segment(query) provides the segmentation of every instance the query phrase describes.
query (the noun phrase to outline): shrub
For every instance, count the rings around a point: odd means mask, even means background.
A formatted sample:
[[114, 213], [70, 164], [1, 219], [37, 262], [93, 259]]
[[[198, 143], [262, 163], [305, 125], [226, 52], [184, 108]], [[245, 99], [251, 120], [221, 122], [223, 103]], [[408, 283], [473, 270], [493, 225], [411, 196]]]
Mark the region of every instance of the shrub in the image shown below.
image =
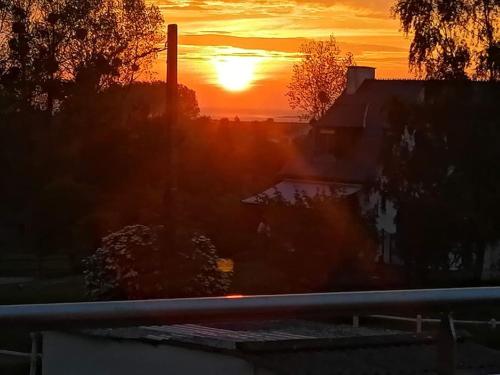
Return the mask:
[[196, 233], [187, 240], [178, 241], [178, 249], [173, 253], [162, 248], [160, 240], [164, 229], [161, 225], [152, 227], [141, 225], [126, 226], [126, 227], [103, 238], [101, 247], [96, 250], [94, 254], [84, 260], [84, 276], [88, 294], [92, 299], [112, 299], [116, 298], [133, 299], [171, 297], [210, 296], [224, 294], [228, 289], [231, 281], [232, 273], [219, 270], [217, 265], [218, 261], [217, 250], [209, 238], [201, 234]]

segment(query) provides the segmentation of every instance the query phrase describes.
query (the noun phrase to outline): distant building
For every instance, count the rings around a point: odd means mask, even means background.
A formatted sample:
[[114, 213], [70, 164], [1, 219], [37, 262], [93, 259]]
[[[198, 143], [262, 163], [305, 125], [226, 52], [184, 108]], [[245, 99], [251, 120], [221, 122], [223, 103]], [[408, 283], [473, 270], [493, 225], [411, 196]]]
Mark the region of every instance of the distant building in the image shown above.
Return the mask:
[[[437, 351], [436, 338], [431, 334], [416, 334], [400, 331], [343, 325], [337, 325], [301, 320], [286, 321], [246, 322], [205, 325], [188, 324], [63, 332], [43, 332], [42, 375], [141, 375], [145, 374], [206, 375], [268, 375], [291, 374], [300, 375], [341, 374], [358, 375], [367, 374], [436, 374], [437, 362]], [[490, 374], [500, 372], [500, 352], [481, 346], [462, 337], [457, 344], [457, 373], [470, 374]]]
[[[376, 178], [380, 165], [382, 148], [386, 129], [390, 126], [387, 116], [388, 105], [395, 99], [408, 104], [423, 102], [428, 81], [420, 80], [380, 80], [375, 78], [375, 67], [353, 66], [347, 69], [347, 88], [320, 120], [315, 123], [311, 131], [313, 146], [311, 152], [300, 155], [286, 165], [280, 174], [278, 183], [261, 193], [243, 200], [247, 204], [259, 204], [263, 197], [271, 198], [277, 195], [293, 204], [297, 192], [312, 197], [319, 195], [341, 198], [356, 197], [362, 202], [369, 202], [369, 207], [378, 207], [377, 227], [380, 234], [380, 246], [376, 261], [388, 264], [402, 264], [402, 260], [398, 255], [393, 238], [396, 231], [394, 220], [396, 212], [391, 202], [387, 202], [384, 211], [380, 206], [380, 197], [371, 194], [366, 200], [368, 194], [366, 186]], [[485, 256], [483, 277], [487, 279], [500, 276], [500, 270], [494, 268], [500, 258], [500, 246], [499, 249], [489, 249]], [[441, 82], [446, 85], [446, 81]]]

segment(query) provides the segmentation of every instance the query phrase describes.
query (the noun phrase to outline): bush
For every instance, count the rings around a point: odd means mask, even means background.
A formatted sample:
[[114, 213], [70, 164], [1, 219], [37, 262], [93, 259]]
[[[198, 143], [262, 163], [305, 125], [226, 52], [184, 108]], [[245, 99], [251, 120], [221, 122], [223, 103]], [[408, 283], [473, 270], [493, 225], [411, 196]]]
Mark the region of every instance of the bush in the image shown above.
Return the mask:
[[84, 260], [84, 274], [88, 295], [94, 299], [134, 299], [172, 297], [210, 296], [224, 294], [229, 289], [232, 273], [219, 270], [217, 264], [219, 260], [216, 248], [208, 237], [197, 233], [191, 236], [188, 240], [178, 241], [179, 247], [175, 253], [164, 251], [161, 245], [161, 240], [164, 228], [160, 226], [151, 227], [142, 225], [127, 226], [103, 238], [101, 247], [92, 255]]

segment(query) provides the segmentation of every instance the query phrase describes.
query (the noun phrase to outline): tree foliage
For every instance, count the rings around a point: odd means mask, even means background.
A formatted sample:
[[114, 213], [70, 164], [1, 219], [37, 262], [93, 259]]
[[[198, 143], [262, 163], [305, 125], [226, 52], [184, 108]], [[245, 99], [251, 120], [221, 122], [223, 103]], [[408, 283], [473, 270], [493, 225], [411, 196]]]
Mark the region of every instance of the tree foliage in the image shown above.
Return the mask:
[[158, 46], [163, 39], [161, 28], [163, 21], [158, 8], [152, 5], [147, 6], [143, 0], [84, 0], [80, 1], [62, 0], [1, 0], [0, 5], [0, 83], [19, 100], [20, 105], [38, 107], [53, 112], [57, 101], [74, 95], [79, 91], [94, 92], [114, 83], [126, 83], [134, 80], [147, 69], [158, 51]]
[[[155, 245], [145, 238], [162, 220], [162, 210], [167, 140], [164, 124], [165, 86], [161, 83], [136, 83], [136, 77], [143, 77], [158, 50], [161, 21], [157, 8], [138, 0], [86, 0], [82, 1], [44, 0], [0, 0], [0, 162], [5, 183], [0, 185], [1, 229], [3, 234], [0, 251], [24, 251], [41, 255], [59, 253], [71, 255], [74, 262], [99, 248], [88, 267], [89, 285], [96, 294], [135, 297], [158, 295], [158, 291], [146, 276], [171, 258], [155, 251]], [[183, 231], [183, 278], [190, 277], [192, 282], [175, 290], [190, 295], [215, 293], [210, 277], [214, 266], [214, 251], [225, 257], [237, 258], [239, 254], [260, 251], [253, 246], [254, 229], [251, 215], [239, 200], [271, 184], [285, 161], [298, 152], [294, 138], [300, 125], [217, 121], [199, 117], [199, 108], [194, 91], [181, 85], [180, 121], [177, 147], [179, 223]], [[128, 244], [124, 253], [116, 252], [114, 246], [119, 239]], [[121, 269], [105, 270], [106, 258]], [[159, 277], [171, 280], [174, 273], [166, 272]], [[127, 262], [128, 256], [135, 257], [134, 268]], [[238, 291], [249, 279], [241, 279]], [[144, 231], [138, 229], [137, 223], [144, 225]], [[191, 234], [207, 233], [206, 237]]]
[[374, 228], [374, 211], [362, 209], [360, 200], [356, 196], [337, 198], [320, 194], [310, 197], [297, 190], [294, 202], [286, 201], [278, 192], [271, 198], [264, 196], [260, 198], [270, 229], [269, 237], [261, 236], [259, 246], [267, 250], [266, 259], [276, 269], [289, 277], [284, 285], [276, 285], [275, 290], [282, 293], [297, 293], [311, 291], [325, 291], [334, 288], [349, 288], [369, 285], [370, 281], [368, 276], [376, 258], [376, 232]]
[[400, 20], [404, 33], [412, 35], [409, 57], [410, 65], [420, 73], [430, 78], [441, 79], [461, 79], [469, 77], [493, 80], [500, 80], [500, 3], [496, 0], [397, 0], [393, 8], [393, 12]]
[[349, 53], [343, 55], [334, 37], [330, 36], [329, 40], [319, 41], [309, 41], [303, 44], [300, 49], [301, 61], [294, 65], [291, 81], [288, 86], [287, 94], [291, 108], [300, 110], [303, 117], [309, 120], [318, 120], [341, 94], [346, 85], [346, 77], [347, 67], [354, 64], [353, 56]]
[[429, 270], [448, 270], [450, 266], [450, 255], [458, 256], [459, 261], [456, 265], [480, 279], [486, 247], [495, 245], [500, 239], [500, 196], [498, 192], [500, 177], [497, 161], [500, 157], [500, 130], [498, 120], [500, 115], [497, 100], [499, 96], [498, 85], [466, 82], [443, 86], [438, 82], [429, 82], [426, 88], [425, 101], [417, 105], [393, 103], [390, 112], [391, 127], [386, 141], [383, 162], [383, 173], [380, 178], [378, 187], [382, 190], [384, 197], [394, 203], [398, 211], [396, 222], [397, 227], [396, 242], [405, 258], [406, 263], [422, 276]]
[[[70, 98], [53, 116], [50, 130], [43, 126], [44, 112], [25, 111], [3, 115], [0, 124], [0, 162], [5, 183], [0, 185], [0, 205], [3, 211], [0, 220], [0, 252], [23, 251], [42, 255], [59, 254], [71, 255], [75, 265], [80, 265], [79, 259], [101, 247], [101, 239], [130, 225], [142, 224], [151, 228], [162, 223], [162, 206], [167, 145], [163, 113], [165, 86], [160, 83], [135, 83], [127, 86], [115, 85], [88, 96]], [[260, 122], [221, 122], [194, 116], [198, 108], [194, 91], [181, 88], [183, 114], [179, 123], [178, 162], [179, 227], [188, 232], [184, 236], [186, 247], [195, 232], [205, 233], [222, 257], [236, 259], [238, 254], [253, 253], [257, 263], [261, 257], [252, 240], [255, 235], [252, 210], [241, 204], [240, 200], [272, 184], [283, 163], [298, 152], [296, 142], [289, 142], [303, 125]], [[241, 277], [233, 286], [235, 293], [250, 280]], [[243, 265], [236, 261], [237, 274]]]

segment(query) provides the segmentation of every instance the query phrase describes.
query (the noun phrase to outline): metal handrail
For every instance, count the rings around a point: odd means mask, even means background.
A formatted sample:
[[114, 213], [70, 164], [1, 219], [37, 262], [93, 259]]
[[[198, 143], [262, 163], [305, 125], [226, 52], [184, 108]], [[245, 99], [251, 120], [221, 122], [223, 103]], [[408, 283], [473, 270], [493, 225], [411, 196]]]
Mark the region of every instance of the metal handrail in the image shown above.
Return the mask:
[[[411, 322], [415, 323], [418, 321], [425, 323], [440, 323], [442, 319], [434, 318], [418, 318], [405, 317], [389, 315], [369, 315], [366, 317], [371, 318], [384, 320], [395, 321]], [[454, 324], [477, 325], [487, 325], [492, 328], [496, 328], [496, 327], [500, 321], [494, 318], [488, 320], [474, 320], [454, 319]]]
[[376, 291], [303, 294], [254, 296], [237, 296], [202, 298], [95, 302], [20, 305], [8, 305], [0, 306], [0, 325], [25, 325], [38, 328], [67, 326], [76, 327], [104, 327], [149, 324], [168, 324], [190, 322], [205, 322], [236, 319], [272, 318], [283, 317], [298, 317], [308, 315], [347, 315], [402, 311], [427, 311], [444, 312], [455, 311], [465, 307], [496, 304], [500, 305], [500, 287], [480, 287], [478, 288], [464, 288]]

